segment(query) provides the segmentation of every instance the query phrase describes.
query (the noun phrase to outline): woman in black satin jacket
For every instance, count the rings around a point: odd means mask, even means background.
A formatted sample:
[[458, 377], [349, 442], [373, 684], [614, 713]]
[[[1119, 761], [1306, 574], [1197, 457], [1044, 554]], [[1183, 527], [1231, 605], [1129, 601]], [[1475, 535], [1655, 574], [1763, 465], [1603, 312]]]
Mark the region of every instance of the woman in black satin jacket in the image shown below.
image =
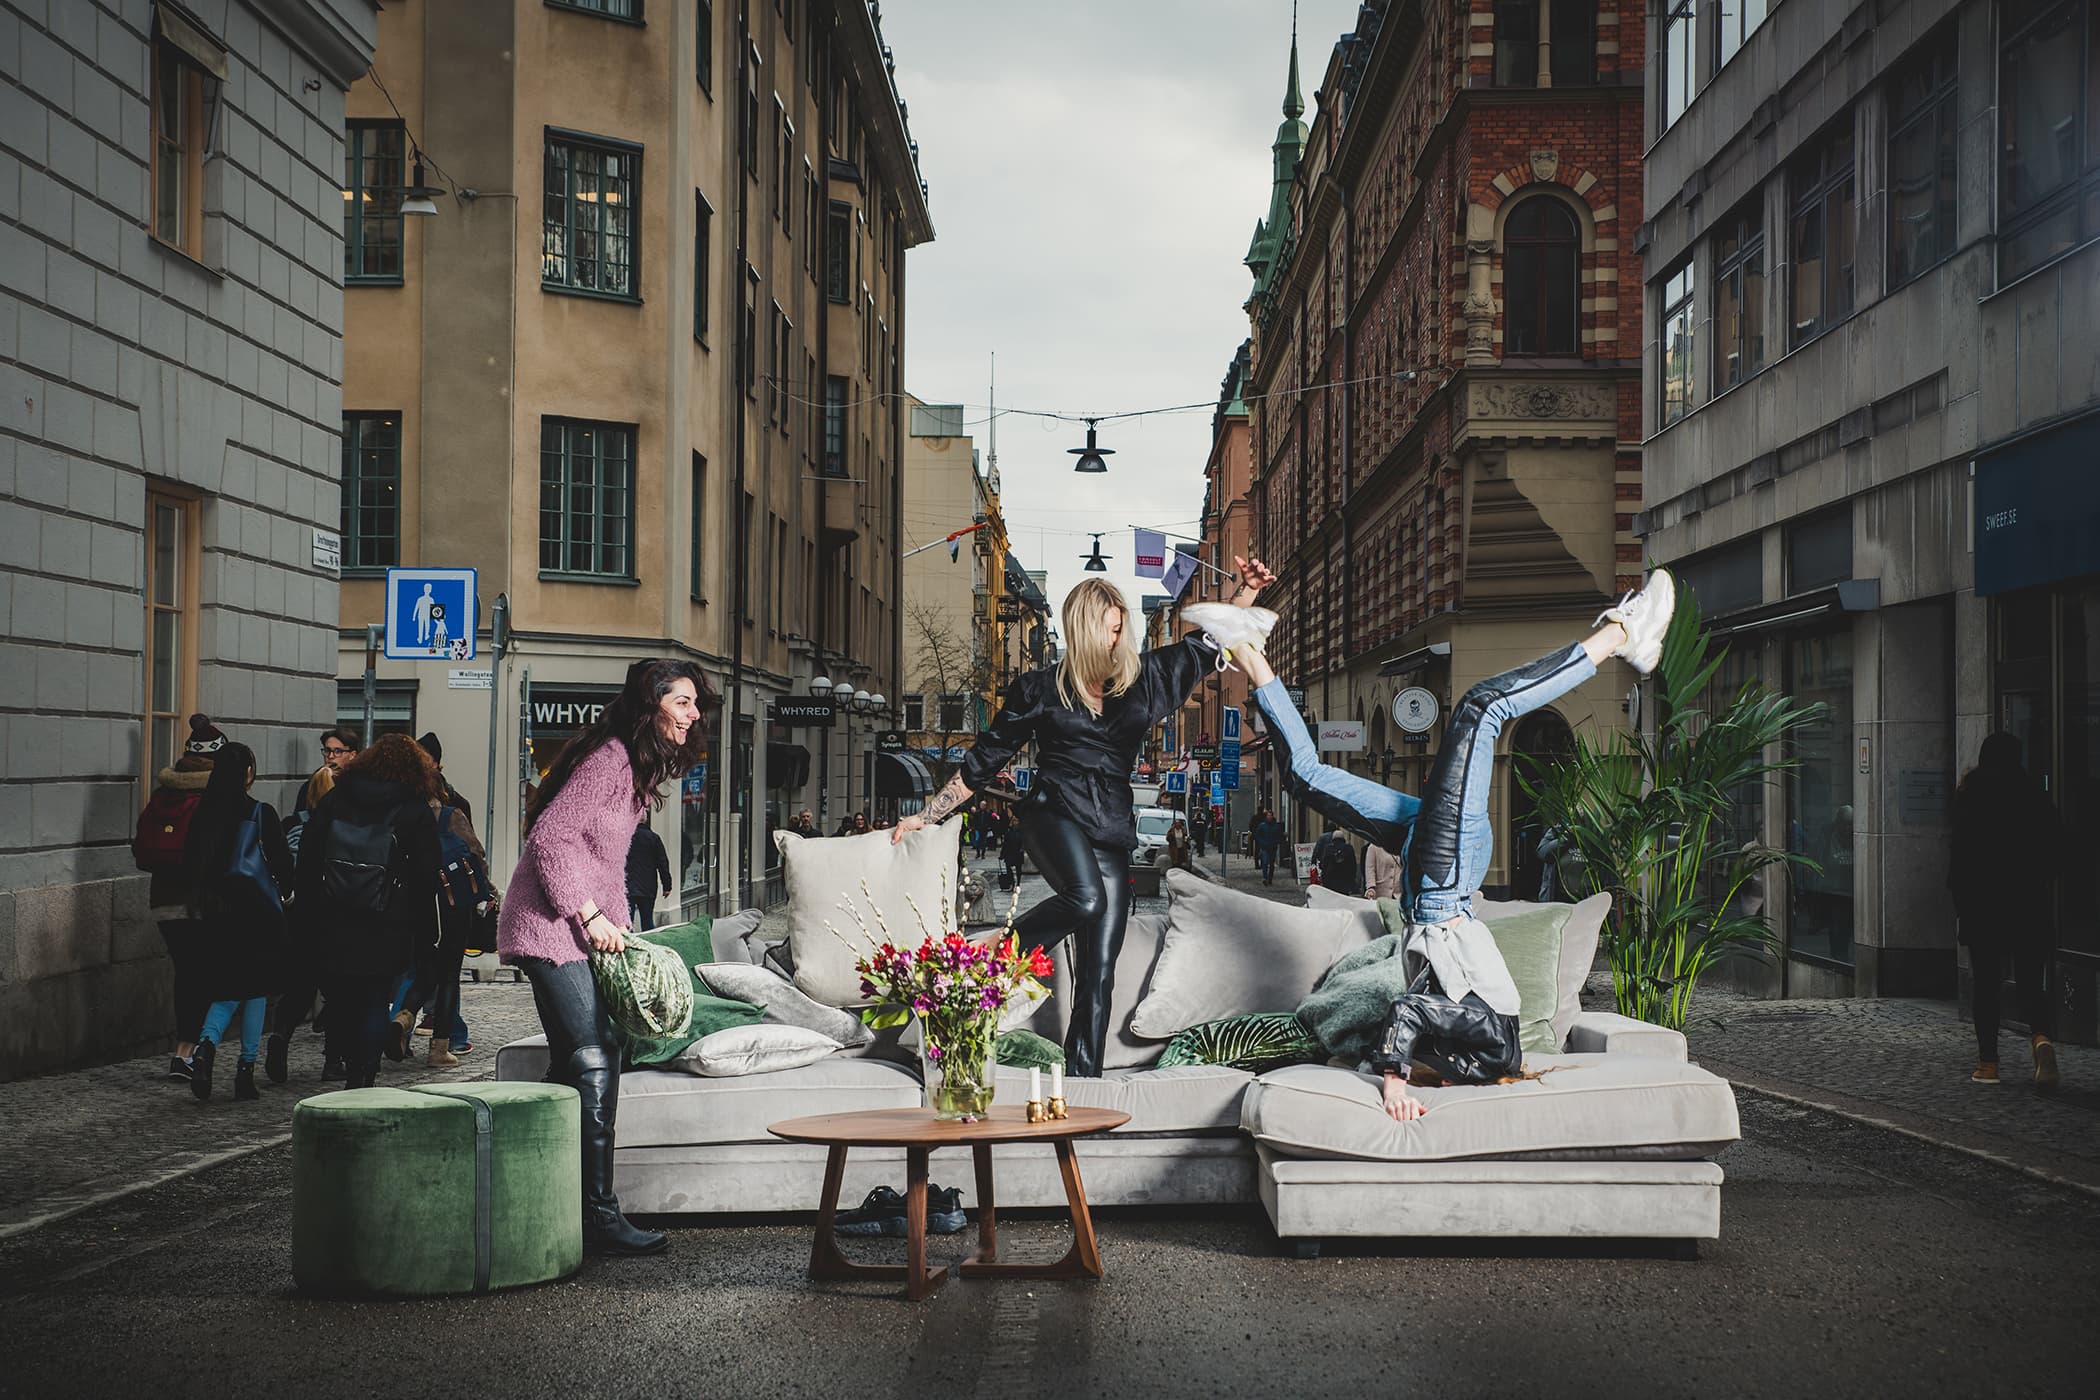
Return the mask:
[[[893, 836], [940, 821], [967, 802], [1032, 740], [1037, 746], [1036, 778], [1030, 794], [1016, 807], [1027, 851], [1053, 891], [1014, 925], [1023, 947], [1072, 938], [1073, 1008], [1065, 1049], [1071, 1074], [1099, 1075], [1117, 959], [1130, 907], [1129, 860], [1136, 841], [1131, 775], [1143, 737], [1182, 704], [1217, 663], [1220, 649], [1203, 634], [1139, 654], [1122, 594], [1104, 579], [1087, 579], [1068, 595], [1061, 614], [1067, 654], [1056, 666], [1025, 673], [1010, 683], [993, 724], [979, 734], [961, 769], [920, 814], [900, 820]], [[1242, 579], [1231, 601], [1248, 607], [1274, 576], [1258, 561], [1235, 559]]]

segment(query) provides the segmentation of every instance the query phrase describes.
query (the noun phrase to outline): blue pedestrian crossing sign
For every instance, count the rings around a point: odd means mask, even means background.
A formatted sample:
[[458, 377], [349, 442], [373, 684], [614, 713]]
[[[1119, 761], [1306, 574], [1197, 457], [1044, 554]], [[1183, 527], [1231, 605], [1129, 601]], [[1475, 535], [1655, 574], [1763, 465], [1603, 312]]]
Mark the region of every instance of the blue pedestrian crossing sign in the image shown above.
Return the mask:
[[1210, 801], [1212, 805], [1222, 805], [1225, 800], [1225, 786], [1223, 770], [1217, 770], [1212, 773]]
[[1223, 711], [1221, 740], [1225, 742], [1238, 743], [1242, 736], [1241, 724], [1242, 712], [1238, 706], [1227, 706]]
[[472, 568], [396, 568], [386, 571], [386, 629], [384, 654], [388, 659], [469, 661], [476, 659], [477, 571]]
[[1189, 779], [1185, 771], [1176, 770], [1164, 774], [1164, 791], [1169, 794], [1186, 794]]

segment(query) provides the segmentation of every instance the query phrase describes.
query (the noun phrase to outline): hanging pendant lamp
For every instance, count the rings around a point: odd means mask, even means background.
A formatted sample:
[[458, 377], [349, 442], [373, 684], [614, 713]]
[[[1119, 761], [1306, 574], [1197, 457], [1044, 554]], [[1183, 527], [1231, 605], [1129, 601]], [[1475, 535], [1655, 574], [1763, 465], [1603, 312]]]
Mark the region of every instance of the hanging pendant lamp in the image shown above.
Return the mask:
[[1100, 448], [1097, 443], [1096, 419], [1088, 419], [1086, 447], [1068, 449], [1068, 454], [1078, 457], [1074, 470], [1081, 473], [1105, 473], [1108, 469], [1104, 457], [1114, 454], [1114, 449]]
[[[1102, 555], [1100, 545], [1101, 533], [1094, 533], [1092, 537], [1094, 542], [1092, 552], [1089, 556], [1085, 556], [1084, 570], [1088, 572], [1108, 572], [1106, 557]], [[1081, 470], [1087, 469], [1081, 466]]]

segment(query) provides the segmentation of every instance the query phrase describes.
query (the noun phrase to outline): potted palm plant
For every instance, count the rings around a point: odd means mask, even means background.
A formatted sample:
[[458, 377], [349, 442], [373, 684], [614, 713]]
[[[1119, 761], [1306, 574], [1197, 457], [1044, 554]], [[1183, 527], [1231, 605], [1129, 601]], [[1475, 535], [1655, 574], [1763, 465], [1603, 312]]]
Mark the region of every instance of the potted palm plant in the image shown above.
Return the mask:
[[1612, 969], [1616, 1010], [1621, 1014], [1682, 1030], [1699, 977], [1729, 955], [1769, 956], [1777, 944], [1762, 893], [1765, 872], [1815, 864], [1800, 854], [1737, 838], [1730, 818], [1740, 805], [1792, 763], [1782, 755], [1793, 731], [1819, 717], [1821, 706], [1800, 704], [1751, 678], [1732, 693], [1708, 694], [1724, 659], [1687, 589], [1681, 595], [1655, 674], [1659, 711], [1653, 734], [1615, 732], [1601, 743], [1578, 731], [1568, 756], [1519, 774], [1544, 826], [1559, 844], [1565, 885], [1575, 899], [1606, 891], [1614, 898], [1601, 938]]

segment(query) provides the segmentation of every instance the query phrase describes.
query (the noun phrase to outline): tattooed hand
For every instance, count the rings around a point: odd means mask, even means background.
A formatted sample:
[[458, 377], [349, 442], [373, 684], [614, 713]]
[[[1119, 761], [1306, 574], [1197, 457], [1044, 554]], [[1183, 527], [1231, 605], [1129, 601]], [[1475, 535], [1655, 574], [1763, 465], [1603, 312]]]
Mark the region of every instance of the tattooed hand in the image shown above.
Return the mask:
[[892, 844], [901, 841], [905, 833], [939, 823], [969, 800], [974, 794], [957, 774], [930, 801], [921, 813], [901, 818], [892, 829]]

